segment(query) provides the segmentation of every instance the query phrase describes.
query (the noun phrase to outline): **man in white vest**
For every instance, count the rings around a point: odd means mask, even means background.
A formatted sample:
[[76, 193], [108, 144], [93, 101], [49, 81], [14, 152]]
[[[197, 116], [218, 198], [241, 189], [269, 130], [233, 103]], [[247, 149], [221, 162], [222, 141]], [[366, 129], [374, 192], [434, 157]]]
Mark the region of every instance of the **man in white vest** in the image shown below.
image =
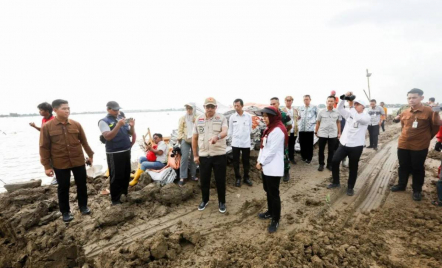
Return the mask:
[[213, 170], [215, 178], [218, 196], [219, 206], [219, 210], [222, 214], [226, 212], [225, 196], [226, 194], [226, 168], [227, 164], [226, 149], [226, 138], [228, 130], [227, 120], [222, 114], [216, 113], [217, 103], [214, 98], [210, 97], [205, 100], [204, 106], [205, 113], [197, 117], [195, 121], [192, 142], [192, 148], [195, 153], [194, 160], [200, 167], [200, 175], [202, 195], [202, 201], [198, 208], [201, 211], [205, 209], [208, 203], [210, 194], [210, 183], [212, 171]]

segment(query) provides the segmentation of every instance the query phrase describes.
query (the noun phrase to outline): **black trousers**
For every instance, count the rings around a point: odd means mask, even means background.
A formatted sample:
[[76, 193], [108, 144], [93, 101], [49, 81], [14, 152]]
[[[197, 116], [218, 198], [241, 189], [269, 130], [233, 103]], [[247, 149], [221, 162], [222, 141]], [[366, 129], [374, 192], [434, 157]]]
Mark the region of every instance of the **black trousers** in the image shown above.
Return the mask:
[[383, 120], [381, 124], [381, 126], [384, 133], [385, 131], [385, 120]]
[[262, 173], [264, 191], [266, 192], [267, 196], [268, 211], [272, 217], [272, 220], [279, 221], [281, 216], [281, 202], [279, 189], [280, 183], [281, 178], [279, 177], [267, 176], [263, 174]]
[[302, 158], [307, 160], [310, 161], [312, 160], [313, 156], [313, 148], [314, 136], [314, 132], [299, 132], [299, 138], [301, 153]]
[[107, 162], [109, 170], [110, 186], [110, 190], [111, 200], [115, 202], [120, 200], [122, 194], [127, 195], [131, 171], [131, 152], [130, 150], [118, 153], [107, 153]]
[[200, 157], [200, 176], [202, 195], [202, 202], [209, 202], [210, 190], [210, 184], [212, 171], [213, 169], [217, 189], [218, 197], [218, 201], [225, 204], [226, 186], [226, 173], [227, 159], [226, 155], [218, 155], [220, 156], [204, 157]]
[[232, 147], [233, 161], [234, 170], [236, 179], [241, 179], [240, 170], [240, 156], [242, 152], [242, 161], [244, 172], [244, 179], [249, 179], [250, 161], [250, 148], [246, 148]]
[[370, 147], [378, 148], [378, 139], [380, 127], [379, 125], [374, 125], [376, 126], [369, 125], [368, 128], [369, 135]]
[[428, 153], [428, 149], [416, 151], [401, 149], [398, 148], [398, 153], [399, 167], [398, 171], [399, 179], [398, 185], [404, 188], [406, 188], [408, 181], [409, 175], [412, 174], [412, 184], [413, 192], [421, 192], [424, 183], [425, 173], [425, 169], [424, 164]]
[[340, 184], [340, 164], [343, 159], [348, 156], [349, 160], [349, 171], [348, 188], [353, 189], [356, 182], [358, 170], [358, 164], [363, 150], [363, 146], [353, 147], [346, 147], [341, 144], [338, 149], [335, 153], [333, 157], [332, 164], [332, 168], [333, 184]]
[[295, 149], [295, 145], [297, 137], [296, 135], [295, 137], [295, 133], [290, 133], [289, 137], [288, 146], [288, 150], [289, 158], [290, 160], [294, 160]]
[[88, 199], [86, 181], [87, 177], [85, 165], [66, 169], [59, 169], [53, 168], [56, 175], [58, 184], [58, 192], [59, 208], [61, 213], [70, 212], [69, 197], [71, 170], [73, 174], [77, 188], [77, 198], [79, 207], [83, 207], [87, 206]]
[[325, 138], [319, 137], [318, 143], [319, 145], [319, 151], [318, 155], [319, 161], [319, 165], [325, 165], [325, 157], [324, 153], [326, 144], [328, 143], [328, 149], [327, 166], [332, 164], [332, 161], [334, 153], [336, 149], [336, 143], [337, 145], [340, 141], [336, 138]]

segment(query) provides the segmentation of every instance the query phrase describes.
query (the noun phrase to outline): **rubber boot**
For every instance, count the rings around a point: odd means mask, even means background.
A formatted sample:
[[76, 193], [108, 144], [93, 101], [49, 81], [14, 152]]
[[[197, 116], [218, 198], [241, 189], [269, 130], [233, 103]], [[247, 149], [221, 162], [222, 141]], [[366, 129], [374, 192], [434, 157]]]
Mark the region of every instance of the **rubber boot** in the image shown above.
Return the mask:
[[131, 181], [130, 181], [129, 185], [132, 186], [136, 185], [137, 184], [139, 179], [141, 175], [144, 171], [140, 169], [138, 169], [135, 174], [134, 179]]
[[104, 175], [105, 177], [109, 177], [110, 173], [109, 175], [109, 169], [107, 169], [106, 173]]

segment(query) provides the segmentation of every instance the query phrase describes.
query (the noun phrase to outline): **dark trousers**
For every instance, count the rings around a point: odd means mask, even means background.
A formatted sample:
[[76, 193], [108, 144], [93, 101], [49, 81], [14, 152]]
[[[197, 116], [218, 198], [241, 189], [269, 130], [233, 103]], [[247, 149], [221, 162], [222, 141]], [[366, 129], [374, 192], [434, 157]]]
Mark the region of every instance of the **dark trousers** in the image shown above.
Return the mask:
[[281, 214], [281, 202], [279, 189], [280, 183], [281, 178], [279, 177], [267, 176], [263, 174], [262, 173], [263, 181], [263, 188], [267, 195], [268, 212], [272, 216], [272, 220], [279, 221]]
[[[438, 199], [439, 202], [442, 203], [442, 170], [439, 175], [439, 179], [436, 184]], [[441, 167], [442, 165], [442, 160], [441, 162]]]
[[301, 153], [302, 158], [307, 160], [310, 161], [312, 160], [313, 154], [313, 148], [314, 136], [314, 132], [299, 132], [299, 141], [300, 145]]
[[127, 195], [131, 171], [131, 152], [130, 150], [118, 153], [112, 153], [114, 154], [107, 153], [107, 162], [109, 170], [110, 186], [110, 190], [111, 200], [115, 202], [120, 200], [122, 194]]
[[369, 135], [370, 147], [378, 148], [378, 140], [379, 132], [380, 128], [379, 125], [374, 125], [376, 126], [369, 125], [368, 128]]
[[382, 120], [381, 126], [383, 131], [384, 133], [385, 131], [385, 120]]
[[240, 156], [242, 153], [242, 161], [244, 172], [244, 179], [249, 179], [250, 161], [250, 148], [246, 148], [232, 147], [233, 161], [234, 170], [236, 179], [241, 179], [240, 170]]
[[289, 137], [288, 146], [288, 152], [289, 158], [290, 160], [294, 160], [295, 149], [295, 145], [297, 137], [296, 135], [295, 137], [295, 133], [290, 133]]
[[58, 192], [59, 208], [62, 213], [70, 212], [69, 197], [71, 170], [74, 176], [75, 182], [77, 189], [77, 198], [79, 207], [86, 207], [88, 199], [87, 192], [86, 179], [87, 177], [85, 165], [66, 169], [59, 169], [53, 168], [56, 175], [58, 184]]
[[340, 184], [340, 163], [345, 157], [349, 157], [349, 171], [348, 188], [353, 189], [356, 182], [358, 170], [358, 164], [363, 150], [363, 146], [353, 147], [346, 147], [341, 144], [338, 149], [335, 153], [333, 157], [332, 164], [332, 168], [333, 184]]
[[412, 187], [414, 192], [421, 192], [424, 183], [425, 171], [424, 164], [428, 153], [428, 149], [416, 151], [401, 149], [398, 148], [398, 153], [399, 167], [398, 171], [399, 179], [398, 185], [404, 188], [406, 188], [408, 181], [409, 175], [412, 174]]
[[339, 142], [337, 138], [325, 138], [319, 137], [319, 142], [318, 140], [319, 147], [319, 151], [318, 155], [319, 161], [319, 165], [325, 165], [325, 157], [324, 153], [326, 144], [328, 143], [328, 149], [327, 166], [331, 165], [334, 153], [336, 149], [336, 144], [340, 143]]
[[227, 159], [226, 155], [218, 155], [220, 156], [204, 157], [200, 157], [200, 177], [202, 196], [202, 202], [209, 202], [210, 190], [210, 185], [212, 170], [214, 174], [217, 190], [218, 196], [218, 201], [225, 204], [226, 186], [226, 173]]

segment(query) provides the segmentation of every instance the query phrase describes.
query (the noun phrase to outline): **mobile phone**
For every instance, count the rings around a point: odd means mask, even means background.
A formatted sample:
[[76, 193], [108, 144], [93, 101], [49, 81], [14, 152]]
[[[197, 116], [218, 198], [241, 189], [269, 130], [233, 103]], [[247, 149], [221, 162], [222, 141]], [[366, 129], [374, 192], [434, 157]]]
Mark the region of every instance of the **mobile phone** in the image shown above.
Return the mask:
[[133, 119], [131, 118], [127, 118], [129, 119], [125, 119], [125, 123], [128, 124], [130, 121], [131, 120]]

